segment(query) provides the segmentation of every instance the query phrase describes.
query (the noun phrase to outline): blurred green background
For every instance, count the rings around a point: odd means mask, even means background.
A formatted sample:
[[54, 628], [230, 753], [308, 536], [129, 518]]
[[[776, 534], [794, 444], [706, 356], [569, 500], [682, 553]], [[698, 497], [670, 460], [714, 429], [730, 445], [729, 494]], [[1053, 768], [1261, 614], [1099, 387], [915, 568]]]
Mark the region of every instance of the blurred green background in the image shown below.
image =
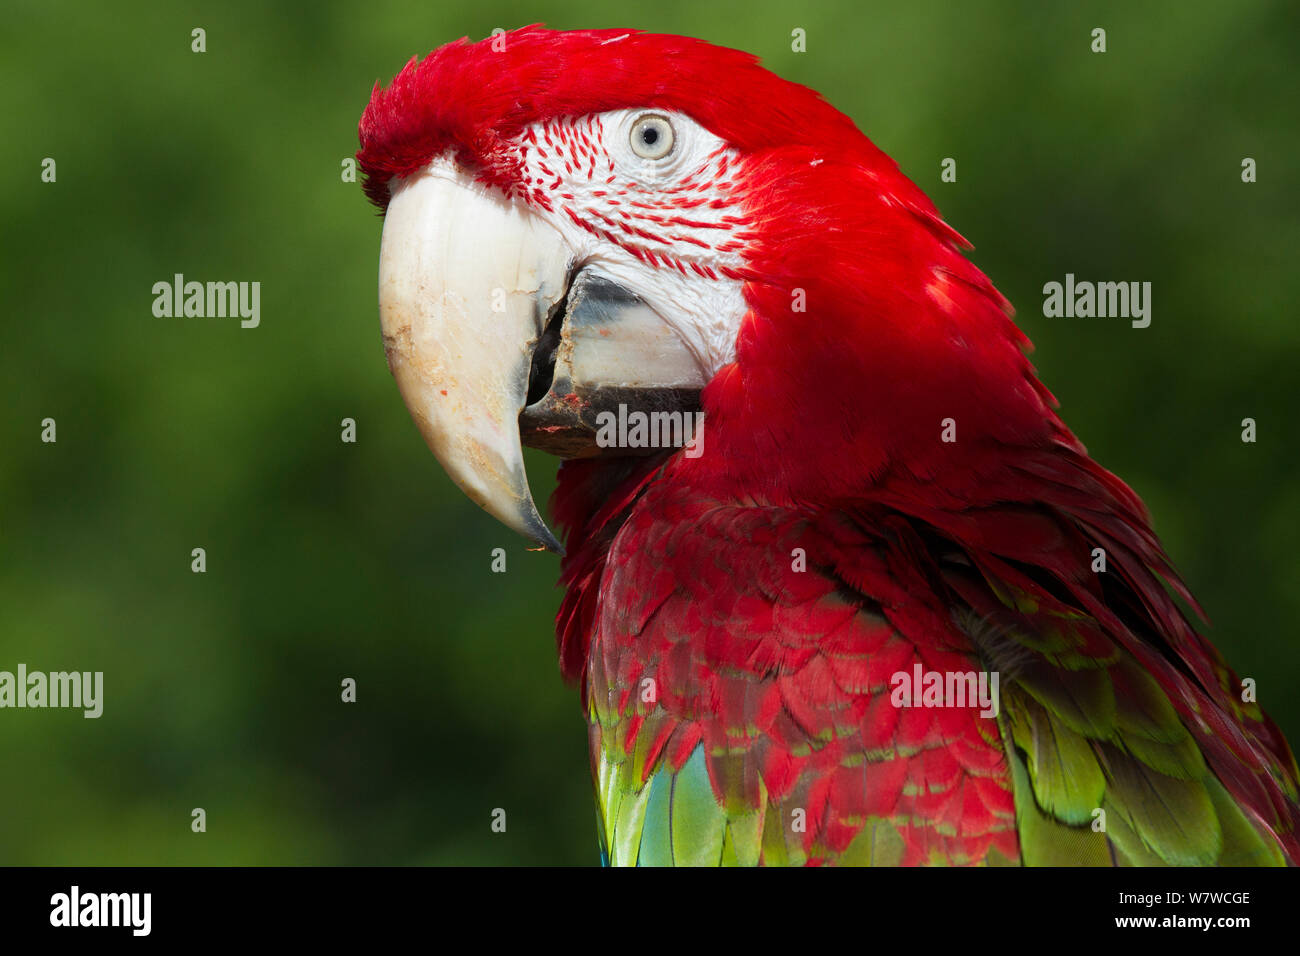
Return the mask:
[[[1215, 623], [1210, 633], [1294, 741], [1300, 742], [1299, 660], [1300, 576], [1296, 369], [1300, 367], [1297, 73], [1300, 9], [1291, 1], [1164, 5], [999, 3], [551, 2], [93, 5], [8, 0], [0, 42], [0, 206], [4, 332], [0, 354], [0, 669], [104, 670], [104, 716], [88, 721], [78, 711], [0, 710], [0, 863], [595, 863], [596, 849], [585, 734], [576, 694], [559, 680], [552, 643], [557, 559], [533, 553], [454, 490], [418, 437], [384, 364], [374, 285], [381, 221], [340, 171], [373, 83], [445, 41], [539, 21], [558, 28], [627, 26], [692, 35], [759, 54], [779, 74], [823, 91], [930, 193], [1005, 295], [1038, 347], [1036, 364], [1088, 449], [1145, 496], [1169, 551]], [[1153, 325], [1139, 332], [1120, 320], [1044, 319], [1041, 286], [1069, 272], [1081, 278], [1152, 281]], [[261, 327], [245, 331], [235, 319], [154, 318], [152, 285], [180, 272], [193, 279], [261, 281]], [[550, 493], [555, 463], [539, 455], [529, 461], [538, 500]], [[508, 550], [508, 574], [490, 573], [490, 550]], [[1242, 444], [1240, 420], [1258, 419], [1259, 442]], [[1108, 53], [1090, 53], [1091, 29], [1107, 29]], [[358, 681], [358, 703], [340, 703], [342, 678]], [[958, 182], [940, 182], [941, 158], [957, 159]], [[1241, 183], [1242, 157], [1258, 161], [1258, 183]], [[43, 418], [57, 419], [57, 445], [39, 441]], [[340, 442], [342, 418], [357, 419], [357, 443]], [[190, 572], [192, 548], [207, 549], [207, 573]], [[42, 158], [57, 160], [57, 183], [40, 182]], [[190, 832], [193, 807], [207, 810], [207, 833]], [[191, 53], [192, 28], [206, 29], [207, 53]], [[790, 52], [793, 28], [807, 30], [807, 53]], [[496, 807], [508, 811], [506, 834], [489, 829]]]

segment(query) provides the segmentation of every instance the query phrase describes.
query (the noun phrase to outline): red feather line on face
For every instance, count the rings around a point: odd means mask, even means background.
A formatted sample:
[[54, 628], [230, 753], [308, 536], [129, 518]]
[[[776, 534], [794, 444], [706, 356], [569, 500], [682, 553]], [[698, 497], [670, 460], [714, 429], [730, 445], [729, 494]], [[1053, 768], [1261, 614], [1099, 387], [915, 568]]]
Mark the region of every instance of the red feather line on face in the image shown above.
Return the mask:
[[[390, 178], [406, 176], [449, 149], [484, 182], [535, 203], [520, 175], [518, 140], [525, 128], [622, 108], [665, 109], [688, 115], [740, 153], [739, 167], [726, 171], [745, 215], [731, 239], [742, 244], [747, 313], [737, 337], [735, 362], [721, 369], [704, 392], [708, 452], [704, 456], [566, 463], [552, 507], [569, 538], [557, 635], [563, 672], [571, 679], [617, 688], [651, 636], [598, 631], [613, 610], [639, 608], [657, 579], [648, 558], [632, 565], [624, 593], [609, 585], [608, 555], [647, 555], [666, 508], [687, 528], [703, 527], [717, 507], [750, 507], [820, 520], [834, 514], [866, 529], [851, 550], [899, 549], [898, 563], [872, 589], [899, 585], [905, 564], [912, 597], [968, 607], [993, 624], [1033, 628], [1033, 617], [1004, 607], [996, 595], [1010, 586], [1044, 607], [1069, 608], [1092, 618], [1098, 646], [1119, 644], [1160, 683], [1227, 789], [1261, 821], [1277, 826], [1290, 853], [1297, 854], [1295, 807], [1263, 766], [1295, 776], [1290, 749], [1268, 717], [1245, 717], [1232, 695], [1240, 683], [1213, 647], [1194, 630], [1165, 587], [1196, 606], [1160, 548], [1142, 503], [1123, 482], [1093, 461], [1062, 421], [1025, 355], [1030, 342], [1011, 320], [1009, 304], [960, 250], [967, 247], [920, 190], [845, 117], [812, 91], [772, 75], [747, 54], [684, 38], [614, 30], [561, 33], [530, 27], [504, 34], [505, 49], [460, 40], [406, 66], [387, 89], [376, 88], [359, 126], [368, 198], [384, 209]], [[646, 728], [678, 767], [696, 740], [717, 738], [724, 715], [708, 713], [701, 675], [714, 666], [736, 666], [721, 646], [684, 626], [693, 666], [663, 671], [664, 700], [693, 701], [679, 727]], [[711, 594], [726, 596], [729, 581], [763, 573], [726, 564], [738, 552], [699, 546], [697, 567], [675, 567], [676, 579], [695, 580], [727, 565]], [[896, 626], [918, 649], [947, 640], [949, 629], [899, 619]], [[639, 227], [662, 232], [663, 225], [610, 194], [606, 214], [614, 227], [630, 207]], [[1107, 592], [1089, 567], [1091, 547], [1104, 547], [1115, 585]], [[928, 548], [936, 541], [981, 576], [954, 576]], [[986, 804], [1005, 816], [999, 779]], [[665, 547], [657, 557], [668, 565], [686, 552]], [[940, 440], [946, 419], [955, 422], [956, 442]], [[625, 745], [630, 751], [643, 724], [634, 722]], [[786, 779], [774, 764], [767, 786]]]

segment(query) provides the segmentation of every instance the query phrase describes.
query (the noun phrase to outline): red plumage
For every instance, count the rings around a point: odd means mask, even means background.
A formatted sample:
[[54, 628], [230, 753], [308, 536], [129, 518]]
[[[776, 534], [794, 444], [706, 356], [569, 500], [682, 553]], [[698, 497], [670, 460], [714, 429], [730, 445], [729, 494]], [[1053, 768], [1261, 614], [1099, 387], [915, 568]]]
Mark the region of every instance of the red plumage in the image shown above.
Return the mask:
[[[744, 201], [744, 317], [734, 355], [703, 391], [709, 453], [565, 463], [551, 508], [568, 535], [557, 635], [561, 668], [589, 700], [630, 717], [619, 727], [625, 753], [643, 752], [646, 778], [660, 759], [679, 769], [702, 740], [716, 797], [754, 806], [761, 797], [806, 808], [811, 821], [804, 848], [816, 859], [831, 859], [851, 844], [867, 816], [904, 820], [905, 862], [926, 862], [935, 852], [959, 862], [1020, 855], [1005, 742], [969, 709], [898, 709], [887, 700], [890, 675], [911, 670], [959, 671], [1000, 652], [998, 633], [1044, 634], [1069, 619], [1079, 660], [1102, 661], [1127, 653], [1155, 678], [1231, 796], [1295, 858], [1294, 758], [1274, 724], [1235, 701], [1236, 676], [1187, 619], [1167, 590], [1193, 601], [1165, 558], [1138, 496], [1090, 458], [1056, 413], [1025, 355], [1030, 343], [1011, 320], [1009, 305], [961, 251], [965, 245], [919, 189], [845, 117], [811, 91], [773, 76], [748, 55], [688, 39], [609, 30], [557, 33], [530, 28], [506, 34], [503, 51], [461, 40], [406, 66], [387, 89], [377, 88], [361, 120], [361, 161], [370, 198], [383, 208], [389, 183], [449, 149], [483, 181], [527, 202], [552, 202], [521, 180], [514, 140], [531, 124], [627, 107], [680, 111], [726, 141], [742, 156], [730, 186]], [[647, 675], [658, 681], [658, 709], [637, 713], [635, 690]], [[1057, 679], [1029, 654], [1010, 663], [1046, 683]], [[1089, 567], [1093, 547], [1105, 548], [1110, 569], [1104, 580]], [[792, 571], [790, 555], [802, 548], [811, 573]], [[957, 441], [941, 441], [944, 420], [955, 422]], [[1114, 693], [1125, 698], [1124, 675], [1114, 673]], [[855, 753], [873, 754], [866, 774]], [[593, 747], [607, 744], [594, 724]]]

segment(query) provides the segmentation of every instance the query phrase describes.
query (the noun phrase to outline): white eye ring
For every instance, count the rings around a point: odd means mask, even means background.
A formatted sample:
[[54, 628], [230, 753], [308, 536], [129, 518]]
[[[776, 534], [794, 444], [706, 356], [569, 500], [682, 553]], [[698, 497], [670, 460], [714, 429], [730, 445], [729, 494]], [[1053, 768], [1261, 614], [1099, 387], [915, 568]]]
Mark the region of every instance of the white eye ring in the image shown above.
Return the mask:
[[675, 140], [674, 130], [668, 119], [661, 114], [649, 113], [637, 118], [631, 127], [630, 144], [635, 155], [648, 160], [660, 160], [672, 152]]

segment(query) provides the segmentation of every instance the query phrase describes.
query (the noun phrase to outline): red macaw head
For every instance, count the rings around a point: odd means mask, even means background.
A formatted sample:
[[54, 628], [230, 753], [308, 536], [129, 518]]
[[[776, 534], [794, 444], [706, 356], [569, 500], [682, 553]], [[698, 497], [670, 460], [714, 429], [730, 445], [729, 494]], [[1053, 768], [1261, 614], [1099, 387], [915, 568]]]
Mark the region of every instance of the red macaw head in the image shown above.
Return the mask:
[[[377, 86], [359, 124], [366, 194], [386, 213], [380, 263], [380, 307], [387, 355], [405, 400], [434, 454], [464, 491], [498, 519], [556, 551], [560, 548], [531, 501], [520, 439], [572, 458], [605, 452], [593, 438], [595, 416], [619, 403], [645, 410], [704, 408], [706, 436], [700, 457], [679, 453], [670, 464], [684, 478], [771, 503], [848, 500], [880, 482], [948, 480], [974, 487], [998, 459], [986, 453], [992, 443], [1072, 443], [1024, 356], [1025, 341], [990, 282], [958, 251], [963, 242], [894, 163], [817, 93], [773, 75], [747, 54], [686, 38], [617, 30], [557, 32], [531, 26], [473, 43], [458, 40], [405, 67], [385, 90]], [[941, 441], [947, 419], [958, 441]]]

